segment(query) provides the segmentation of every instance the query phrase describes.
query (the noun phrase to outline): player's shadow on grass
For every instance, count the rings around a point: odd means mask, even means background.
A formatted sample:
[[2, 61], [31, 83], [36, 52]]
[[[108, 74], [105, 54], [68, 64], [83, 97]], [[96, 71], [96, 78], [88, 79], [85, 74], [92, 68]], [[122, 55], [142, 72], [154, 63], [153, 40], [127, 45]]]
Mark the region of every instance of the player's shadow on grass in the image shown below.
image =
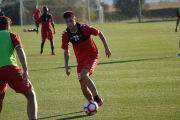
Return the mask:
[[[119, 61], [105, 62], [98, 63], [98, 65], [111, 64], [121, 63], [134, 62], [144, 61], [155, 60], [160, 59], [164, 59], [176, 57], [178, 56], [167, 56], [169, 57], [165, 57], [153, 58], [149, 58], [143, 59], [129, 60]], [[66, 67], [59, 67], [55, 69], [61, 69]], [[78, 66], [70, 66], [71, 68], [76, 67]]]
[[127, 23], [132, 24], [141, 23], [139, 24], [144, 23], [149, 23], [160, 22], [164, 22], [175, 21], [173, 20], [151, 20], [149, 21], [136, 22], [129, 22]]
[[140, 59], [132, 60], [118, 61], [106, 62], [102, 63], [98, 63], [98, 65], [109, 64], [121, 63], [134, 62], [146, 61], [153, 60], [164, 59], [176, 57], [177, 56], [171, 56], [167, 57], [154, 58]]
[[86, 117], [89, 117], [86, 115], [76, 115], [78, 116], [69, 117], [58, 119], [55, 120], [62, 120], [75, 119]]
[[[38, 120], [51, 119], [57, 117], [61, 117], [62, 116], [75, 114], [85, 112], [83, 111], [78, 111], [80, 112], [76, 112], [64, 114], [51, 116], [40, 118], [36, 119]], [[75, 119], [86, 117], [88, 116], [86, 115], [79, 115], [75, 116], [69, 117], [58, 119], [55, 120], [62, 120]]]
[[[169, 57], [165, 57], [153, 58], [149, 58], [143, 59], [129, 60], [119, 61], [105, 62], [98, 63], [98, 65], [112, 64], [121, 63], [134, 62], [147, 61], [152, 60], [165, 59], [176, 57], [178, 56], [167, 56]], [[46, 70], [50, 70], [48, 69], [41, 69], [39, 70], [28, 70], [31, 71], [35, 71]], [[56, 68], [51, 68], [54, 69], [63, 69], [66, 67], [58, 67]], [[71, 65], [73, 66], [68, 66], [72, 68], [77, 67], [76, 65], [75, 65]]]

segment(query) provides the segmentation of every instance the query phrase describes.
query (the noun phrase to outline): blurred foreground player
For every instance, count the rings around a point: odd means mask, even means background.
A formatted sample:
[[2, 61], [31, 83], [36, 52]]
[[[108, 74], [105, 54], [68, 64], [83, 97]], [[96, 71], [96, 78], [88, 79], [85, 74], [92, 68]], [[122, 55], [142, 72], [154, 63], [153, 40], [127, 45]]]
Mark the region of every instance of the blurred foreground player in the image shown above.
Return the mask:
[[103, 100], [98, 96], [98, 92], [93, 82], [90, 78], [90, 76], [94, 71], [99, 59], [99, 53], [98, 49], [96, 45], [91, 37], [91, 35], [97, 36], [98, 35], [101, 40], [103, 44], [105, 49], [105, 53], [108, 58], [112, 55], [104, 37], [103, 33], [91, 26], [86, 24], [80, 24], [78, 23], [74, 13], [71, 11], [66, 11], [63, 15], [65, 22], [67, 26], [66, 30], [62, 33], [62, 48], [64, 51], [65, 65], [66, 73], [69, 77], [70, 73], [69, 68], [70, 70], [70, 68], [68, 64], [70, 54], [69, 53], [69, 45], [71, 41], [74, 51], [77, 61], [77, 69], [78, 77], [81, 87], [83, 94], [87, 100], [93, 100], [97, 102], [100, 107], [103, 103]]
[[[14, 90], [18, 93], [22, 93], [27, 99], [27, 113], [30, 120], [36, 120], [37, 118], [37, 104], [35, 92], [32, 85], [29, 80], [27, 64], [26, 60], [26, 56], [22, 46], [21, 41], [18, 35], [8, 31], [10, 30], [11, 19], [7, 17], [2, 17], [1, 15], [0, 20], [0, 52], [1, 50], [0, 59], [0, 114], [2, 110], [3, 102], [7, 89], [7, 85], [8, 85]], [[21, 70], [18, 66], [17, 64], [15, 52], [16, 51], [23, 69], [23, 73]]]

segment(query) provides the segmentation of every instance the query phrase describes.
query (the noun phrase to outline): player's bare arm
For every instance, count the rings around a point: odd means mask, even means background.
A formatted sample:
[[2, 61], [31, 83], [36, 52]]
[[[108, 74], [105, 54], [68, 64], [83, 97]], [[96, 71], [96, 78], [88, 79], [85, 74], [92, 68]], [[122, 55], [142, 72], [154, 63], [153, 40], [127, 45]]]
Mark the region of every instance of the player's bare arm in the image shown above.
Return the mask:
[[35, 15], [33, 13], [32, 19], [35, 20]]
[[179, 17], [177, 17], [176, 24], [175, 32], [177, 32], [177, 28], [179, 24]]
[[18, 46], [15, 48], [20, 61], [23, 69], [23, 78], [24, 82], [23, 80], [24, 84], [27, 84], [28, 82], [28, 76], [29, 78], [28, 74], [28, 70], [27, 66], [26, 57], [24, 50], [21, 46]]
[[102, 32], [100, 30], [98, 35], [101, 40], [103, 43], [105, 49], [105, 53], [108, 58], [112, 57], [111, 56], [111, 52], [108, 46], [105, 38]]
[[68, 65], [69, 58], [70, 54], [69, 50], [64, 50], [64, 54], [65, 66], [66, 73], [69, 77], [70, 73], [70, 69], [71, 69]]
[[54, 32], [55, 35], [56, 32], [55, 31], [54, 22], [52, 20], [51, 24], [53, 28]]

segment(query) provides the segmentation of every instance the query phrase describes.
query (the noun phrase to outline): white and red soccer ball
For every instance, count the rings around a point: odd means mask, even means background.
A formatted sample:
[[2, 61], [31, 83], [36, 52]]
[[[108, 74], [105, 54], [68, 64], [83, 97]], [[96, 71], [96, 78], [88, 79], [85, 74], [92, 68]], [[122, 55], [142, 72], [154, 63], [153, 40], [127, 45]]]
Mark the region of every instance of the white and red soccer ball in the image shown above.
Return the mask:
[[84, 104], [84, 108], [85, 112], [88, 116], [96, 114], [98, 110], [98, 104], [94, 101], [90, 100], [88, 101]]

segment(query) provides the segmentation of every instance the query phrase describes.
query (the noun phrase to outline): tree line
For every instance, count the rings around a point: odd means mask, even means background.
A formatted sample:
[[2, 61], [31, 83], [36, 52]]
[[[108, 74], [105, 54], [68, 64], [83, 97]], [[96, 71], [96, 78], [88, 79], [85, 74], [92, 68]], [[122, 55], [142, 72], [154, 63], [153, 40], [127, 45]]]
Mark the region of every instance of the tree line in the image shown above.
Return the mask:
[[[39, 1], [39, 5], [42, 10], [42, 8], [43, 5], [48, 5], [50, 14], [54, 15], [55, 23], [61, 23], [63, 22], [63, 18], [62, 16], [64, 11], [71, 10], [75, 12], [77, 17], [79, 21], [86, 22], [87, 22], [87, 1], [85, 0], [51, 0], [47, 1]], [[138, 15], [138, 0], [113, 0], [113, 6], [117, 9], [115, 10], [120, 11], [123, 16], [130, 18], [134, 17]], [[17, 24], [16, 25], [20, 24], [20, 7], [19, 0], [2, 0], [1, 8], [5, 15], [11, 18], [13, 22], [13, 24]], [[90, 17], [91, 21], [98, 21], [98, 10], [97, 1], [95, 0], [89, 0], [90, 10]], [[24, 8], [27, 10], [24, 10], [25, 17], [28, 17], [29, 15], [29, 19], [31, 18], [30, 16], [32, 16], [32, 12], [36, 4], [36, 2], [31, 2], [23, 2]], [[146, 3], [145, 0], [140, 0], [141, 2], [141, 8], [142, 14], [146, 12], [149, 7], [149, 4]], [[109, 5], [103, 2], [101, 2], [101, 6], [103, 7], [104, 13], [107, 13], [109, 8]], [[34, 22], [32, 20], [26, 20], [29, 21], [30, 23]], [[107, 16], [107, 15], [105, 17], [109, 18]]]

